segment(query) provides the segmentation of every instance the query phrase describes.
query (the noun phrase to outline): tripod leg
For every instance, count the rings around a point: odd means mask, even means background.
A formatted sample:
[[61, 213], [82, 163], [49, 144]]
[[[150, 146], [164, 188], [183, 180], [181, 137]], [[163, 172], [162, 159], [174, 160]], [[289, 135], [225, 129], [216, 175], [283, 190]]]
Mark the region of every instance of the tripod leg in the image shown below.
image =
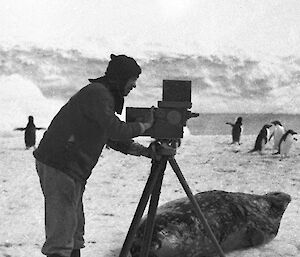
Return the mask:
[[160, 170], [156, 170], [159, 174], [157, 181], [152, 193], [149, 207], [146, 226], [145, 228], [143, 242], [141, 251], [139, 256], [142, 257], [148, 257], [152, 238], [153, 234], [153, 231], [155, 223], [155, 217], [158, 204], [164, 173], [166, 166], [168, 158], [168, 157], [163, 156], [161, 160], [160, 161], [161, 165], [160, 166]]
[[225, 257], [225, 255], [223, 251], [213, 233], [199, 206], [187, 183], [174, 157], [169, 157], [169, 162], [171, 166], [176, 174], [187, 195], [191, 202], [198, 217], [204, 226], [205, 229], [212, 241], [217, 250], [220, 257]]
[[147, 203], [155, 185], [159, 174], [157, 171], [159, 164], [153, 162], [151, 167], [151, 171], [145, 186], [141, 197], [136, 210], [129, 229], [125, 240], [122, 247], [119, 257], [127, 257], [128, 254], [130, 249], [139, 225], [139, 223], [146, 207]]

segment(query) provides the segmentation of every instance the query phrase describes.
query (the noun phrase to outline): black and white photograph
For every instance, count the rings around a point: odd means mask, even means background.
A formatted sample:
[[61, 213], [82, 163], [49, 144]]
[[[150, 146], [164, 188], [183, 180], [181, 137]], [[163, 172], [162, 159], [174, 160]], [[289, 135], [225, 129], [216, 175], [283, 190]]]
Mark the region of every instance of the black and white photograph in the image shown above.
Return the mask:
[[245, 257], [300, 257], [300, 0], [150, 0], [47, 0], [0, 0], [0, 257]]

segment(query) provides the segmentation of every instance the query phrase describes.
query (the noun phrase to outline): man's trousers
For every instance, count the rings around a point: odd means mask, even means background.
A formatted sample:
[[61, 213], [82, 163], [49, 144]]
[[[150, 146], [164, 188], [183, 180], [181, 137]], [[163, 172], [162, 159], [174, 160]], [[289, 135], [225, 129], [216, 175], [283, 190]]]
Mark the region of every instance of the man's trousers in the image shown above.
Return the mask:
[[82, 197], [85, 187], [61, 171], [46, 165], [36, 160], [36, 168], [39, 176], [41, 188], [45, 199], [45, 226], [46, 240], [42, 248], [42, 253], [46, 255], [57, 254], [63, 257], [69, 257], [73, 249], [79, 249], [84, 247], [84, 227], [85, 221], [82, 201]]

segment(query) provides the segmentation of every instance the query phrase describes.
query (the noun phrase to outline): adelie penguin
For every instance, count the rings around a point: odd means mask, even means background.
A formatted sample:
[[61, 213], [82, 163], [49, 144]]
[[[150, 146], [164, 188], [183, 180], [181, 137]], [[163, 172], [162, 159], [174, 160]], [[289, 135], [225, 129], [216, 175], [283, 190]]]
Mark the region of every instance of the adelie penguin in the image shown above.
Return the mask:
[[232, 127], [232, 141], [231, 145], [232, 144], [238, 143], [240, 146], [241, 142], [240, 144], [241, 135], [243, 130], [242, 125], [242, 117], [239, 117], [237, 118], [235, 123], [226, 122], [226, 124], [231, 125]]
[[298, 133], [291, 129], [290, 129], [286, 131], [286, 132], [282, 137], [279, 143], [279, 153], [283, 159], [283, 157], [287, 157], [293, 143], [293, 141], [297, 141], [297, 138], [293, 137]]
[[271, 123], [274, 127], [273, 131], [270, 136], [269, 139], [273, 138], [273, 150], [278, 152], [274, 153], [275, 154], [279, 154], [279, 143], [281, 139], [285, 132], [285, 128], [284, 127], [281, 123], [280, 121], [276, 120], [274, 121], [271, 122]]
[[40, 127], [36, 127], [34, 123], [34, 119], [33, 116], [29, 116], [28, 118], [28, 122], [25, 128], [19, 127], [21, 128], [16, 128], [13, 130], [24, 131], [25, 131], [24, 138], [26, 149], [30, 149], [28, 148], [33, 147], [35, 148], [36, 140], [36, 130], [41, 130], [46, 128]]
[[267, 124], [263, 126], [263, 127], [260, 131], [256, 139], [254, 148], [247, 153], [251, 153], [257, 151], [258, 151], [261, 155], [263, 151], [264, 151], [266, 143], [268, 142], [269, 134], [270, 134], [269, 129], [273, 125]]

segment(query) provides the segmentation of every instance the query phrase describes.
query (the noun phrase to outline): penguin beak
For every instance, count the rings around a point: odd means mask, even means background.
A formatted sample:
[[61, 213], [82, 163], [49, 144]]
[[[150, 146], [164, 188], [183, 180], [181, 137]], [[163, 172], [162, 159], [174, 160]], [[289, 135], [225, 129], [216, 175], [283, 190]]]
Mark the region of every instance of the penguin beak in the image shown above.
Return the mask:
[[[299, 140], [295, 137], [292, 138], [296, 141]], [[295, 132], [294, 133], [293, 135], [297, 135], [299, 133]]]

